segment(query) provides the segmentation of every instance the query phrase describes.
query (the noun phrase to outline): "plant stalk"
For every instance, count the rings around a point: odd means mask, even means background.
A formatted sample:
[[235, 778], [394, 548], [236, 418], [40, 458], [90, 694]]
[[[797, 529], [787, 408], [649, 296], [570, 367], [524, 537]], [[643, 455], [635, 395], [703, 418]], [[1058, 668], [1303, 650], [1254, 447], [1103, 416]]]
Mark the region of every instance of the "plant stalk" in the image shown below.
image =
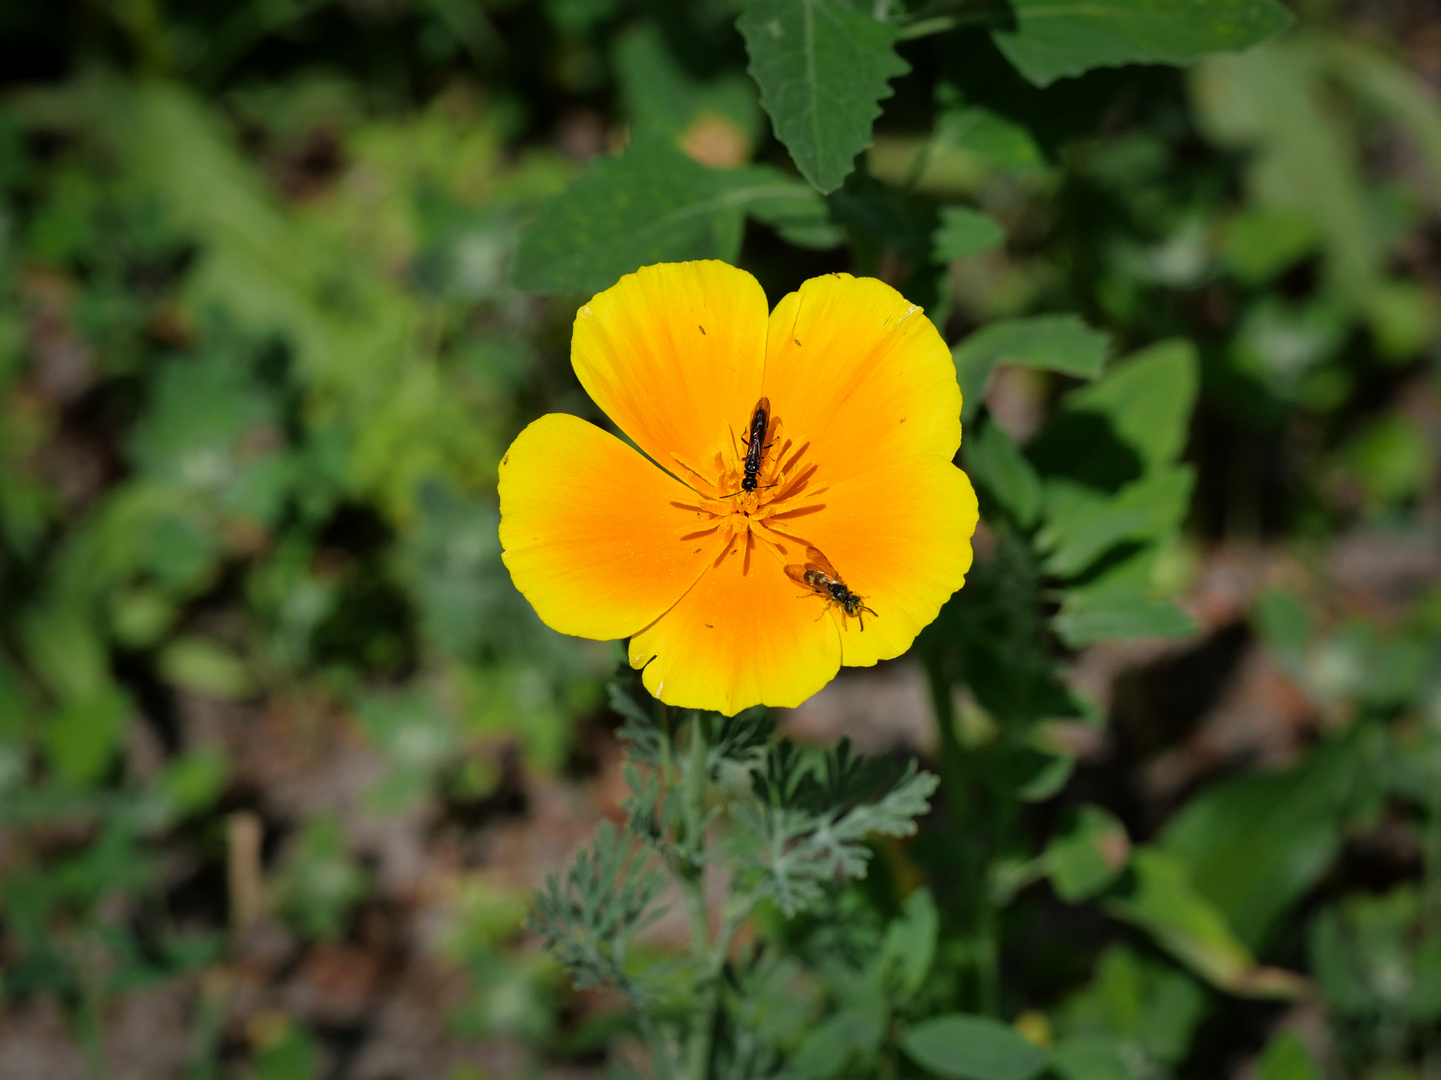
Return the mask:
[[[692, 953], [700, 963], [703, 974], [696, 985], [687, 1048], [687, 1080], [709, 1080], [719, 985], [719, 968], [724, 956], [713, 955], [705, 893], [704, 874], [706, 771], [706, 745], [700, 717], [696, 715], [691, 726], [683, 793], [683, 804], [687, 847], [693, 851], [692, 860], [681, 863], [679, 877], [692, 940]], [[717, 942], [716, 948], [725, 949], [725, 942]]]
[[981, 1013], [994, 1016], [999, 1013], [999, 949], [997, 937], [997, 915], [989, 887], [989, 859], [980, 838], [982, 806], [978, 805], [979, 779], [972, 765], [972, 754], [960, 743], [956, 731], [956, 718], [950, 683], [934, 658], [927, 658], [926, 665], [929, 686], [939, 734], [941, 773], [945, 791], [945, 803], [956, 840], [975, 975], [977, 1007]]

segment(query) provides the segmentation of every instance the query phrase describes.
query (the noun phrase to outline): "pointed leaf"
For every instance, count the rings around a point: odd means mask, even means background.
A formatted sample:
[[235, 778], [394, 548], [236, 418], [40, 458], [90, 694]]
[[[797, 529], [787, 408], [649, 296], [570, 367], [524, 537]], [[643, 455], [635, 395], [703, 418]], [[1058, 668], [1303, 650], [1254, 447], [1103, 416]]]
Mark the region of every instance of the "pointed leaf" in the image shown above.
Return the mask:
[[896, 29], [835, 0], [750, 0], [736, 24], [746, 41], [750, 62], [748, 70], [760, 87], [762, 104], [772, 120], [776, 136], [785, 144], [803, 175], [823, 193], [838, 188], [853, 168], [855, 157], [871, 143], [871, 124], [880, 113], [879, 100], [890, 96], [889, 80], [909, 71], [909, 65], [894, 52]]

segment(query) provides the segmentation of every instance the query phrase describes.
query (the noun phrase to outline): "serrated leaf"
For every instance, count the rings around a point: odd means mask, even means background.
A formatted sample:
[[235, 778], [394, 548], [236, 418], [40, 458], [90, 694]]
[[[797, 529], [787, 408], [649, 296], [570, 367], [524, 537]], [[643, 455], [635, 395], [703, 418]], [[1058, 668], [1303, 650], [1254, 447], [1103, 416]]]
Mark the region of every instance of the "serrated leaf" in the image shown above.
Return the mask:
[[895, 53], [896, 30], [835, 0], [750, 0], [737, 22], [750, 58], [748, 70], [760, 88], [762, 105], [771, 118], [777, 137], [785, 144], [803, 175], [818, 189], [826, 193], [838, 188], [853, 168], [855, 157], [871, 143], [871, 125], [880, 112], [879, 101], [891, 95], [889, 80], [909, 72], [909, 65]]
[[915, 1062], [933, 1073], [959, 1080], [1030, 1080], [1046, 1067], [1048, 1060], [1046, 1051], [1025, 1039], [1012, 1028], [992, 1018], [961, 1014], [951, 1014], [930, 1019], [910, 1027], [901, 1038], [902, 1050]]
[[1015, 29], [993, 31], [995, 43], [1028, 80], [1039, 87], [1098, 67], [1140, 63], [1186, 64], [1207, 53], [1243, 49], [1277, 34], [1292, 22], [1292, 15], [1275, 0], [1013, 0]]
[[969, 207], [953, 206], [943, 208], [940, 212], [941, 223], [933, 235], [933, 253], [936, 260], [942, 262], [966, 258], [990, 250], [1005, 240], [1004, 228], [987, 214]]
[[1109, 351], [1109, 336], [1090, 328], [1076, 315], [1056, 314], [996, 321], [980, 329], [953, 347], [953, 358], [963, 394], [963, 420], [972, 419], [978, 410], [992, 371], [997, 364], [1007, 362], [1089, 379], [1099, 375]]
[[664, 138], [638, 139], [623, 155], [599, 159], [586, 174], [543, 204], [535, 221], [522, 234], [512, 274], [513, 284], [526, 291], [591, 294], [613, 285], [622, 275], [658, 262], [713, 257], [733, 262], [738, 252], [744, 216], [749, 207], [760, 206], [770, 219], [781, 217], [786, 206], [815, 221], [817, 197], [813, 191], [773, 169], [757, 166], [733, 169], [710, 169], [689, 158]]

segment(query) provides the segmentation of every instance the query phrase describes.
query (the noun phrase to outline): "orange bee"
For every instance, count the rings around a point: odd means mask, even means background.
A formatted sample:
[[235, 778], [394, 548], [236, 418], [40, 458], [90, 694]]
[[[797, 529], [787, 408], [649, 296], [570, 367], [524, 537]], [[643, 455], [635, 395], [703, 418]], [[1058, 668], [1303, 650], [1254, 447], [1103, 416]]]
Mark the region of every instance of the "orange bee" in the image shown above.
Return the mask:
[[839, 574], [820, 550], [810, 545], [805, 552], [806, 563], [784, 566], [785, 573], [793, 580], [825, 599], [828, 607], [832, 604], [839, 605], [845, 617], [857, 617], [860, 621], [861, 630], [864, 630], [863, 613], [870, 613], [874, 618], [879, 616], [864, 604], [864, 598], [853, 593], [842, 580]]

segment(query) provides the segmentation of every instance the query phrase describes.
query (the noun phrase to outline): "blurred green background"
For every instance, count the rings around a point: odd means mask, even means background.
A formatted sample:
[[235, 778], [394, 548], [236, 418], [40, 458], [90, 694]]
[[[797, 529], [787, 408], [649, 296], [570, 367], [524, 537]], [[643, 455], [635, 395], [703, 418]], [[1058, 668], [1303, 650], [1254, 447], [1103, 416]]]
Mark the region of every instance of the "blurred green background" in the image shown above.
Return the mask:
[[[1441, 1078], [1441, 111], [1441, 10], [1420, 0], [1301, 0], [1295, 27], [1247, 53], [1207, 55], [1195, 67], [1106, 67], [1038, 89], [977, 29], [913, 35], [859, 168], [825, 198], [804, 184], [762, 106], [729, 0], [56, 0], [0, 7], [0, 1078], [403, 1080], [633, 1076], [635, 1034], [614, 995], [575, 991], [523, 925], [531, 895], [623, 793], [605, 686], [623, 651], [550, 632], [513, 589], [498, 556], [495, 468], [511, 437], [542, 411], [600, 418], [568, 368], [569, 325], [578, 304], [640, 261], [699, 254], [735, 258], [777, 299], [812, 275], [839, 269], [883, 277], [927, 309], [955, 351], [967, 398], [966, 464], [983, 495], [976, 573], [921, 643], [940, 693], [906, 660], [853, 674], [780, 722], [795, 737], [928, 757], [949, 740], [982, 749], [1022, 722], [1030, 771], [1001, 779], [1023, 793], [983, 884], [953, 874], [937, 819], [912, 846], [881, 842], [871, 885], [837, 891], [829, 917], [761, 920], [753, 934], [794, 958], [803, 988], [771, 999], [785, 1077], [936, 1075], [855, 1029], [863, 962], [889, 926], [931, 938], [917, 974], [887, 999], [885, 1024], [957, 1007], [969, 961], [905, 901], [922, 881], [941, 899], [984, 887], [1001, 899], [998, 1013], [1034, 1042], [1071, 1047], [1054, 1066], [1065, 1080]], [[635, 249], [612, 196], [640, 176], [683, 208], [743, 180], [760, 191], [696, 218], [704, 228]], [[1173, 859], [1206, 901], [1200, 929], [1166, 922], [1188, 899], [1091, 903], [1144, 844], [1149, 856], [1126, 870], [1164, 893]], [[1254, 991], [1279, 965], [1301, 981], [1279, 999]], [[1158, 345], [1081, 390], [1107, 359]], [[1131, 516], [1099, 519], [1097, 484]], [[889, 5], [920, 20], [960, 5]], [[943, 776], [952, 800], [986, 774]], [[676, 932], [662, 921], [647, 947], [664, 952]]]

